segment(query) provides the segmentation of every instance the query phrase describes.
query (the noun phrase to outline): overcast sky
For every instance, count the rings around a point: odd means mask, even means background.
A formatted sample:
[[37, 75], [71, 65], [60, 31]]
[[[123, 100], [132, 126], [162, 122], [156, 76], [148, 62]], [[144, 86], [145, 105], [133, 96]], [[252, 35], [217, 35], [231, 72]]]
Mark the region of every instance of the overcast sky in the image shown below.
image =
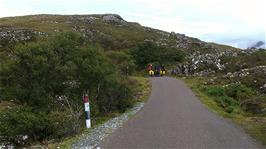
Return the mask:
[[139, 23], [143, 25], [171, 32], [183, 33], [189, 36], [196, 37], [206, 41], [210, 41], [232, 45], [238, 47], [245, 48], [260, 40], [265, 42], [266, 20], [266, 0], [0, 0], [0, 17], [25, 15], [34, 14], [91, 14], [114, 13], [121, 15], [125, 20]]

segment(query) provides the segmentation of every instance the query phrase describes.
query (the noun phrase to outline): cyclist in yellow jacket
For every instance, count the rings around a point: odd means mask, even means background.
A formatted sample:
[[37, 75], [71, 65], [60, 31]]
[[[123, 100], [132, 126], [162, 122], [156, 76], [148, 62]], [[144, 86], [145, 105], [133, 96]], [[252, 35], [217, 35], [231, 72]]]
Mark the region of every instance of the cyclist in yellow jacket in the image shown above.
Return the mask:
[[154, 73], [152, 64], [149, 64], [147, 68], [147, 70], [150, 76], [154, 76]]
[[160, 70], [160, 74], [161, 76], [165, 76], [166, 74], [165, 66], [163, 65], [161, 65]]

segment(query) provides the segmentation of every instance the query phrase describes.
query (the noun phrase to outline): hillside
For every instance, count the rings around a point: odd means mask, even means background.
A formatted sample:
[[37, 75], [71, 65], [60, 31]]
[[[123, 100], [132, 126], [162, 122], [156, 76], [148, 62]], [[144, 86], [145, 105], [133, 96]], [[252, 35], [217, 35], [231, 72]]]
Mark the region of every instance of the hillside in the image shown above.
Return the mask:
[[[159, 46], [159, 53], [163, 54], [167, 49], [171, 49], [185, 52], [185, 60], [169, 64], [168, 68], [171, 68], [171, 72], [174, 74], [200, 76], [206, 76], [213, 75], [217, 73], [231, 73], [239, 71], [249, 68], [253, 69], [257, 66], [264, 66], [266, 63], [263, 57], [265, 52], [261, 52], [257, 49], [242, 50], [226, 45], [205, 42], [198, 39], [186, 36], [187, 35], [171, 32], [171, 33], [143, 26], [135, 22], [129, 22], [125, 20], [120, 16], [116, 14], [78, 15], [50, 15], [42, 14], [40, 15], [35, 15], [15, 17], [0, 18], [0, 50], [5, 51], [12, 48], [18, 43], [24, 43], [32, 41], [37, 41], [41, 38], [45, 38], [50, 36], [59, 32], [66, 32], [70, 31], [80, 33], [86, 40], [86, 42], [99, 45], [106, 51], [118, 51], [127, 52], [137, 47], [139, 43], [146, 42], [154, 43]], [[108, 54], [113, 57], [117, 57], [116, 54], [112, 52]], [[155, 50], [147, 52], [153, 54]], [[145, 63], [144, 65], [140, 68], [145, 68]], [[263, 71], [263, 69], [259, 69], [258, 71]], [[238, 66], [234, 65], [235, 62]]]
[[[206, 63], [210, 63], [209, 61], [215, 65], [216, 69], [220, 69], [221, 65], [218, 58], [224, 55], [233, 55], [240, 52], [240, 49], [224, 45], [213, 43], [208, 43], [195, 38], [189, 37], [183, 34], [171, 32], [171, 33], [142, 26], [140, 24], [133, 22], [128, 22], [118, 15], [114, 14], [92, 15], [44, 15], [37, 15], [16, 17], [2, 18], [0, 20], [0, 47], [2, 50], [9, 47], [18, 42], [24, 42], [36, 40], [36, 39], [48, 36], [58, 32], [72, 31], [80, 33], [86, 38], [88, 42], [97, 43], [106, 50], [116, 50], [114, 51], [126, 50], [134, 48], [139, 42], [150, 41], [158, 45], [179, 50], [183, 50], [188, 56], [189, 63], [194, 62], [191, 60], [198, 59], [201, 57], [205, 57], [204, 55], [208, 54], [209, 59], [201, 59], [200, 63], [194, 64], [199, 66]], [[183, 71], [184, 74], [197, 72], [203, 70], [196, 70], [194, 65], [193, 67]], [[185, 65], [184, 68], [189, 67]]]
[[[158, 51], [152, 48], [143, 56], [147, 55], [154, 56], [154, 53], [167, 60], [162, 54], [167, 53], [167, 49], [173, 49], [167, 54], [174, 55], [173, 50], [185, 52], [185, 58], [181, 63], [181, 60], [168, 64], [168, 69], [169, 73], [182, 75], [205, 76], [215, 75], [217, 73], [232, 73], [240, 71], [243, 69], [256, 69], [257, 66], [264, 66], [266, 63], [264, 59], [265, 52], [255, 49], [242, 50], [226, 45], [205, 42], [198, 39], [186, 36], [187, 35], [171, 32], [171, 33], [143, 26], [135, 22], [129, 22], [125, 20], [120, 16], [116, 14], [82, 15], [49, 15], [43, 14], [41, 15], [35, 15], [15, 17], [0, 18], [0, 51], [7, 51], [11, 49], [18, 43], [26, 43], [32, 41], [37, 41], [42, 38], [46, 38], [51, 36], [60, 32], [75, 32], [81, 34], [85, 39], [87, 43], [97, 44], [105, 50], [113, 59], [117, 59], [117, 55], [119, 51], [128, 53], [130, 51], [134, 50], [141, 42], [150, 42], [156, 44], [158, 47]], [[151, 59], [151, 61], [147, 61], [143, 63], [141, 68], [144, 69], [146, 64], [150, 62], [157, 62], [158, 60]], [[264, 73], [262, 69], [257, 69], [260, 75]], [[129, 55], [126, 59], [130, 59]], [[260, 85], [264, 85], [262, 81]]]
[[81, 33], [90, 41], [96, 42], [100, 44], [107, 49], [114, 50], [120, 50], [128, 48], [132, 48], [137, 42], [146, 40], [153, 41], [160, 45], [163, 45], [174, 48], [181, 48], [190, 52], [195, 51], [209, 52], [215, 50], [220, 50], [224, 51], [229, 50], [236, 50], [238, 49], [228, 46], [220, 45], [211, 43], [207, 43], [195, 38], [185, 36], [184, 34], [171, 33], [142, 26], [140, 24], [133, 22], [128, 22], [126, 21], [118, 15], [114, 14], [104, 14], [102, 15], [39, 15], [15, 17], [0, 18], [0, 47], [4, 48], [8, 44], [20, 41], [26, 41], [33, 40], [40, 37], [44, 36], [48, 36], [56, 32], [73, 31]]
[[[191, 79], [191, 84], [203, 94], [214, 98], [213, 102], [224, 112], [230, 116], [240, 115], [247, 118], [262, 119], [258, 124], [259, 134], [265, 139], [266, 91], [266, 49], [253, 49], [243, 50], [229, 46], [215, 43], [210, 43], [182, 34], [171, 32], [171, 33], [143, 26], [135, 22], [128, 22], [118, 15], [114, 14], [90, 15], [49, 15], [43, 14], [39, 15], [0, 18], [0, 131], [0, 142], [12, 143], [18, 146], [29, 145], [34, 142], [42, 142], [61, 139], [67, 136], [72, 136], [82, 131], [84, 114], [80, 108], [84, 106], [80, 98], [87, 92], [92, 99], [92, 117], [95, 123], [107, 117], [109, 118], [130, 108], [138, 101], [134, 98], [139, 97], [140, 91], [135, 91], [138, 85], [137, 81], [128, 77], [134, 75], [144, 75], [147, 64], [151, 63], [155, 65], [166, 64], [167, 75], [178, 76]], [[23, 134], [28, 137], [23, 140]]]
[[119, 50], [133, 47], [137, 42], [142, 41], [153, 41], [160, 45], [161, 45], [173, 48], [181, 48], [188, 51], [196, 51], [209, 52], [215, 50], [227, 51], [228, 50], [239, 50], [229, 46], [203, 42], [196, 38], [188, 37], [183, 34], [176, 33], [172, 32], [171, 33], [142, 26], [140, 24], [133, 22], [128, 22], [126, 21], [118, 15], [114, 14], [105, 14], [103, 15], [71, 15], [67, 16], [63, 15], [38, 15], [17, 17], [1, 18], [0, 21], [0, 47], [4, 48], [8, 44], [20, 41], [27, 41], [35, 39], [44, 36], [48, 36], [56, 32], [69, 31], [73, 31], [81, 33], [90, 41], [99, 43], [107, 49], [114, 50]]

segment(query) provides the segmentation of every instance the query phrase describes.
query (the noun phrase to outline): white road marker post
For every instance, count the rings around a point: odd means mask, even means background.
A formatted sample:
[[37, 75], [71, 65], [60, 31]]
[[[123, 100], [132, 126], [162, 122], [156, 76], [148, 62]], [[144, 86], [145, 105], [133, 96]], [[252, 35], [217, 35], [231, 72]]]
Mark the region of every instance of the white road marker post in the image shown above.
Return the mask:
[[90, 107], [88, 94], [85, 94], [83, 97], [84, 106], [85, 110], [86, 124], [86, 126], [87, 128], [91, 128], [91, 124], [90, 113]]

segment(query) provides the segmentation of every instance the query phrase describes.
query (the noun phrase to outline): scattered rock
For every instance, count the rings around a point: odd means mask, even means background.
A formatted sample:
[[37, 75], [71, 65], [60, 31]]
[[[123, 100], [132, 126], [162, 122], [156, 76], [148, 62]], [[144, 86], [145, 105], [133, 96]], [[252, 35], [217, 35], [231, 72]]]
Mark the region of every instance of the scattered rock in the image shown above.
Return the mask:
[[250, 68], [242, 69], [239, 71], [232, 73], [233, 72], [229, 72], [225, 75], [223, 76], [226, 77], [232, 78], [237, 77], [246, 77], [252, 75], [261, 74], [265, 74], [266, 76], [266, 66], [258, 66]]
[[8, 44], [13, 42], [26, 41], [30, 40], [38, 36], [46, 35], [44, 33], [36, 31], [30, 29], [22, 28], [17, 28], [9, 26], [0, 26], [0, 42], [1, 46], [4, 46]]
[[127, 23], [122, 17], [116, 14], [105, 14], [107, 15], [103, 15], [103, 20], [104, 22], [116, 24], [121, 25], [126, 25]]
[[71, 16], [69, 16], [69, 18], [66, 22], [67, 24], [71, 24], [72, 22], [72, 24], [78, 21], [79, 22], [81, 22], [87, 24], [92, 24], [96, 22], [96, 20], [100, 19], [98, 17], [88, 16], [73, 15]]

